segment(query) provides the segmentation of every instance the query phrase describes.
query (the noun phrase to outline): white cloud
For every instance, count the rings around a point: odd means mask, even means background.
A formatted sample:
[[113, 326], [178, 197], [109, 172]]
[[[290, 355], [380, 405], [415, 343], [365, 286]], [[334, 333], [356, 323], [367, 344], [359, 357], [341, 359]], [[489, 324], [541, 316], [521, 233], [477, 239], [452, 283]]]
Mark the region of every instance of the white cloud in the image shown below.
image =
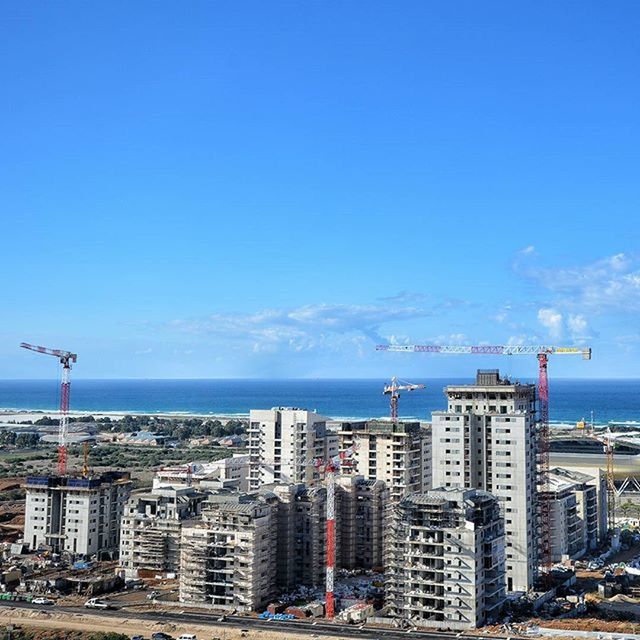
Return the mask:
[[535, 248], [533, 245], [529, 245], [521, 250], [520, 251], [519, 253], [523, 255], [528, 255], [535, 254]]
[[563, 331], [563, 317], [561, 313], [552, 308], [542, 308], [538, 310], [537, 317], [539, 322], [547, 331], [550, 337], [555, 338], [561, 338]]
[[581, 266], [562, 268], [525, 268], [517, 267], [521, 273], [554, 294], [555, 306], [599, 313], [607, 311], [615, 311], [623, 313], [633, 313], [640, 310], [640, 261], [637, 256], [619, 253]]
[[374, 342], [386, 342], [387, 338], [383, 337], [379, 331], [385, 324], [422, 318], [432, 315], [432, 311], [412, 306], [377, 305], [316, 304], [281, 310], [269, 309], [247, 314], [217, 313], [203, 318], [174, 320], [169, 327], [182, 332], [225, 339], [229, 345], [241, 345], [244, 349], [248, 344], [253, 353], [273, 353], [283, 350], [295, 353], [314, 350], [337, 351], [347, 348], [361, 354], [367, 339]]

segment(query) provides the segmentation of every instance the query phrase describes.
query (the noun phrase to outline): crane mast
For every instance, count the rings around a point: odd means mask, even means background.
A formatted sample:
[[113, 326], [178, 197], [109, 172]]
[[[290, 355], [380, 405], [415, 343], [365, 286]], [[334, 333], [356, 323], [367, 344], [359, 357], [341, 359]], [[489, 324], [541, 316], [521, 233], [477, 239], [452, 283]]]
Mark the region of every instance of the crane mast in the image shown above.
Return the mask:
[[67, 450], [66, 446], [68, 433], [70, 389], [70, 374], [72, 363], [77, 362], [77, 355], [68, 351], [57, 349], [53, 349], [22, 342], [19, 347], [39, 353], [56, 357], [62, 366], [62, 374], [60, 396], [60, 414], [58, 436], [58, 456], [57, 469], [59, 475], [65, 475], [67, 470]]
[[[376, 350], [390, 352], [426, 353], [486, 355], [535, 355], [538, 360], [539, 378], [538, 376], [539, 422], [537, 444], [538, 478], [539, 492], [549, 492], [549, 452], [550, 448], [549, 413], [548, 355], [581, 355], [584, 360], [591, 360], [592, 350], [588, 347], [566, 347], [547, 345], [415, 345], [382, 344], [376, 346]], [[538, 527], [540, 539], [540, 563], [547, 576], [552, 564], [552, 534], [550, 525], [550, 505], [548, 500], [538, 500]], [[613, 461], [607, 450], [607, 479], [609, 484], [613, 486]], [[614, 521], [613, 512], [609, 512], [609, 527]]]

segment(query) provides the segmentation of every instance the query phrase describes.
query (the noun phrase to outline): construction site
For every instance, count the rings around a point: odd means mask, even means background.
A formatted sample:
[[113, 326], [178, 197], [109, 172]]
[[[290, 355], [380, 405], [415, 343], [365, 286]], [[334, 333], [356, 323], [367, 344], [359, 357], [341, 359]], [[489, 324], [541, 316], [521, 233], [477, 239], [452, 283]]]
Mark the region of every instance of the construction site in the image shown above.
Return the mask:
[[[24, 513], [5, 519], [1, 588], [19, 601], [43, 594], [60, 604], [80, 605], [84, 598], [107, 593], [109, 607], [181, 608], [279, 620], [327, 619], [336, 623], [364, 623], [382, 628], [462, 630], [523, 624], [537, 616], [574, 620], [596, 612], [596, 617], [632, 616], [640, 570], [640, 538], [629, 521], [620, 532], [620, 492], [634, 487], [631, 473], [621, 480], [614, 454], [618, 447], [633, 447], [633, 434], [612, 434], [585, 423], [560, 436], [549, 428], [548, 361], [556, 355], [579, 355], [588, 361], [591, 350], [566, 347], [507, 347], [379, 346], [381, 351], [535, 356], [540, 377], [536, 385], [504, 378], [498, 370], [478, 370], [474, 383], [444, 388], [445, 407], [422, 422], [399, 419], [400, 396], [425, 387], [394, 378], [381, 390], [389, 399], [389, 418], [340, 422], [299, 407], [278, 407], [249, 414], [249, 452], [216, 462], [211, 468], [198, 464], [158, 467], [152, 486], [133, 490], [131, 472], [91, 472], [87, 447], [80, 472], [67, 472], [67, 442], [71, 364], [78, 360], [74, 353], [23, 344], [24, 348], [58, 358], [62, 374], [56, 474], [21, 478], [17, 486], [25, 489]], [[588, 469], [567, 463], [567, 441], [596, 447], [604, 463]], [[565, 452], [562, 466], [552, 464], [560, 441]], [[135, 597], [136, 584], [150, 593]]]

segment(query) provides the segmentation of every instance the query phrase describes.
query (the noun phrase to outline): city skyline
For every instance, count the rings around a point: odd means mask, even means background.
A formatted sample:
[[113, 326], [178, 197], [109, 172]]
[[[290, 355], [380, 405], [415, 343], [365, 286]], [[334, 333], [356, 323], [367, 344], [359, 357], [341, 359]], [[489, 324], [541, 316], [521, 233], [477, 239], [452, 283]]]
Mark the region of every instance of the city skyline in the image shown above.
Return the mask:
[[[594, 2], [560, 6], [553, 3], [404, 3], [401, 11], [385, 3], [337, 5], [194, 3], [182, 13], [169, 4], [84, 6], [70, 2], [58, 7], [40, 2], [8, 5], [4, 18], [2, 72], [10, 99], [2, 104], [3, 290], [8, 311], [0, 321], [0, 378], [54, 378], [53, 362], [17, 350], [21, 340], [78, 352], [74, 378], [343, 377], [470, 377], [478, 366], [500, 366], [504, 360], [376, 354], [375, 343], [536, 344], [590, 345], [594, 360], [555, 359], [554, 377], [639, 377], [640, 264], [637, 173], [639, 136], [636, 34], [640, 11], [631, 1], [608, 8]], [[523, 358], [508, 362], [514, 376], [535, 377], [535, 363]]]

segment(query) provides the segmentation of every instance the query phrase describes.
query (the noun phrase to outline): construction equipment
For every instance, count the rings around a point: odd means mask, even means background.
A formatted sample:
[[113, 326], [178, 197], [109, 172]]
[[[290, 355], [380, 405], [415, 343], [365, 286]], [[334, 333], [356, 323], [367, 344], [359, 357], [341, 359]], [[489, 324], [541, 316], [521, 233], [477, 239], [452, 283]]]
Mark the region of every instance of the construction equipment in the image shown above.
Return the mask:
[[[476, 346], [456, 345], [389, 345], [376, 345], [376, 350], [392, 352], [404, 352], [483, 355], [535, 355], [538, 360], [539, 370], [538, 387], [539, 409], [540, 413], [537, 443], [538, 453], [538, 479], [539, 491], [546, 493], [550, 491], [549, 475], [549, 395], [547, 366], [549, 355], [582, 355], [583, 359], [591, 360], [592, 349], [588, 347], [564, 347], [544, 345], [480, 345]], [[551, 517], [549, 500], [539, 500], [540, 564], [548, 575], [552, 565], [552, 532], [549, 524]]]
[[88, 441], [83, 441], [83, 457], [82, 478], [88, 478], [90, 473], [89, 462], [89, 445]]
[[611, 432], [609, 429], [602, 435], [596, 434], [593, 428], [593, 423], [591, 423], [591, 428], [585, 436], [602, 444], [606, 459], [607, 506], [607, 525], [608, 529], [612, 534], [615, 530], [616, 526], [615, 510], [617, 491], [615, 484], [614, 443]]
[[397, 377], [392, 377], [390, 385], [385, 385], [383, 392], [384, 395], [390, 395], [390, 411], [391, 419], [395, 422], [398, 417], [398, 403], [400, 395], [400, 391], [411, 391], [425, 388], [425, 384], [414, 384], [403, 381], [399, 381]]
[[69, 415], [70, 377], [71, 365], [77, 361], [77, 355], [68, 351], [56, 349], [52, 349], [23, 342], [20, 347], [39, 353], [53, 356], [58, 358], [62, 367], [61, 391], [60, 396], [60, 414], [58, 436], [58, 475], [65, 475], [67, 468], [67, 450], [66, 445], [68, 430]]
[[318, 460], [316, 465], [318, 469], [324, 468], [327, 492], [326, 523], [326, 547], [327, 551], [326, 560], [326, 602], [325, 610], [327, 619], [333, 619], [335, 614], [334, 580], [335, 570], [336, 544], [335, 495], [335, 482], [341, 466], [346, 463], [357, 449], [357, 443], [326, 461]]

